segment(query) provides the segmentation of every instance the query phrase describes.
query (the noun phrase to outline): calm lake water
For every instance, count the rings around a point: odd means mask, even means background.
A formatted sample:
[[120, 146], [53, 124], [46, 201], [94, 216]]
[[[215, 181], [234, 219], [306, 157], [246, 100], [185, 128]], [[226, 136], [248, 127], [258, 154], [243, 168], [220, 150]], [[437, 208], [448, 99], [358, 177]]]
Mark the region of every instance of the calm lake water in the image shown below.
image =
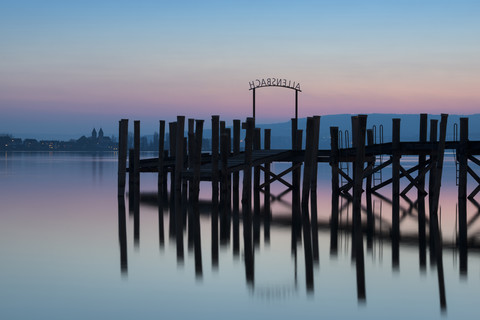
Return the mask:
[[[193, 247], [189, 248], [186, 233], [184, 260], [177, 258], [175, 238], [170, 238], [168, 210], [164, 214], [165, 243], [159, 244], [158, 208], [146, 200], [140, 204], [140, 239], [135, 245], [133, 237], [133, 218], [128, 211], [128, 196], [126, 202], [126, 250], [122, 256], [119, 239], [119, 203], [117, 199], [117, 166], [115, 153], [7, 153], [0, 156], [0, 319], [131, 319], [136, 318], [151, 319], [247, 319], [428, 319], [432, 318], [476, 319], [478, 298], [480, 294], [480, 252], [469, 249], [467, 272], [460, 272], [458, 251], [444, 244], [443, 261], [446, 307], [442, 310], [440, 303], [438, 268], [430, 261], [428, 253], [426, 267], [420, 267], [418, 246], [414, 243], [400, 243], [398, 266], [392, 263], [392, 247], [389, 238], [376, 237], [369, 249], [365, 243], [364, 275], [365, 279], [365, 298], [357, 293], [358, 267], [353, 259], [350, 233], [341, 231], [338, 235], [338, 253], [333, 255], [330, 249], [330, 230], [322, 227], [318, 232], [319, 256], [313, 267], [313, 279], [307, 284], [305, 257], [302, 242], [292, 251], [290, 226], [272, 224], [268, 243], [262, 227], [259, 242], [254, 250], [253, 281], [247, 281], [242, 225], [240, 220], [240, 254], [234, 252], [231, 238], [219, 242], [218, 260], [212, 254], [211, 220], [209, 215], [202, 215], [200, 220], [201, 240], [201, 256], [195, 256]], [[452, 243], [455, 239], [456, 188], [454, 162], [447, 155], [441, 197], [441, 228], [444, 241]], [[319, 167], [318, 208], [320, 224], [327, 222], [331, 211], [329, 166], [322, 163]], [[375, 213], [383, 217], [387, 226], [392, 209], [388, 203], [377, 198], [374, 204]], [[402, 234], [416, 234], [416, 218], [414, 210], [412, 215], [406, 214], [401, 226]], [[156, 175], [142, 173], [141, 192], [156, 192]], [[275, 201], [272, 205], [274, 217], [291, 215], [291, 207]], [[351, 219], [351, 209], [347, 205], [341, 216], [342, 223]], [[479, 234], [480, 220], [469, 228], [470, 235]], [[208, 199], [210, 185], [202, 183], [202, 197]], [[469, 204], [469, 221], [479, 210]], [[403, 166], [415, 165], [413, 159], [404, 159]], [[282, 192], [282, 186], [273, 185], [273, 193]], [[402, 206], [408, 214], [408, 202], [402, 199]], [[282, 170], [282, 165], [274, 164], [275, 170]], [[283, 198], [288, 202], [292, 196]]]

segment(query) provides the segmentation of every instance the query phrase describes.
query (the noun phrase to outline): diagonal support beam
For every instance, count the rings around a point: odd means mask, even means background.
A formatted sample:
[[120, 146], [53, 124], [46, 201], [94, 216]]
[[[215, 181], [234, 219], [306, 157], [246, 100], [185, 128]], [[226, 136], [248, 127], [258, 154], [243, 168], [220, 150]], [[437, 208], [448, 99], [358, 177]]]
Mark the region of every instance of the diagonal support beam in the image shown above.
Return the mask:
[[480, 185], [479, 185], [468, 195], [468, 199], [471, 200], [473, 200], [475, 196], [476, 196], [479, 191], [480, 193]]
[[475, 179], [477, 183], [480, 183], [480, 177], [469, 167], [471, 166], [467, 166], [467, 172]]
[[410, 189], [414, 186], [415, 186], [420, 193], [424, 196], [428, 194], [427, 193], [423, 187], [419, 185], [419, 180], [422, 179], [426, 172], [427, 171], [421, 172], [423, 171], [419, 169], [419, 175], [414, 179], [400, 164], [400, 170], [403, 175], [410, 181], [410, 184], [399, 194], [404, 195], [406, 195]]
[[468, 160], [472, 161], [474, 163], [479, 166], [480, 166], [480, 160], [479, 160], [473, 156], [471, 155], [469, 155], [468, 158]]
[[264, 188], [264, 186], [278, 180], [280, 182], [290, 189], [294, 187], [288, 182], [281, 178], [282, 177], [295, 169], [300, 166], [301, 166], [301, 162], [285, 170], [284, 171], [277, 175], [270, 171], [267, 172], [263, 166], [260, 166], [260, 169], [265, 172], [270, 176], [273, 177], [259, 186], [260, 189]]
[[[410, 174], [415, 171], [416, 171], [425, 164], [419, 164], [405, 171], [400, 174], [400, 178], [405, 177], [405, 174]], [[372, 191], [376, 191], [382, 188], [391, 183], [392, 183], [393, 179], [388, 179], [382, 183], [372, 188]], [[431, 160], [427, 161], [428, 162]]]

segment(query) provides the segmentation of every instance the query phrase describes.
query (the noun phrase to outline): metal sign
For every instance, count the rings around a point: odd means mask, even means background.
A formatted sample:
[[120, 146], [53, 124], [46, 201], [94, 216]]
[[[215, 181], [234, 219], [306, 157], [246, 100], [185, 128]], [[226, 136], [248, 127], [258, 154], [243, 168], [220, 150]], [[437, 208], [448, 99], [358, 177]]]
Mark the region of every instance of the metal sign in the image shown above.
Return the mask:
[[271, 86], [289, 88], [301, 92], [300, 85], [300, 83], [293, 81], [285, 79], [277, 78], [267, 78], [265, 79], [257, 79], [253, 81], [249, 82], [250, 89], [248, 90], [251, 90], [262, 87], [269, 87]]
[[255, 91], [257, 88], [268, 87], [281, 87], [295, 90], [295, 119], [298, 119], [298, 92], [301, 92], [300, 83], [293, 81], [285, 79], [279, 78], [264, 78], [260, 79], [255, 79], [254, 81], [250, 81], [249, 84], [250, 88], [248, 89], [253, 91], [253, 117], [255, 120]]

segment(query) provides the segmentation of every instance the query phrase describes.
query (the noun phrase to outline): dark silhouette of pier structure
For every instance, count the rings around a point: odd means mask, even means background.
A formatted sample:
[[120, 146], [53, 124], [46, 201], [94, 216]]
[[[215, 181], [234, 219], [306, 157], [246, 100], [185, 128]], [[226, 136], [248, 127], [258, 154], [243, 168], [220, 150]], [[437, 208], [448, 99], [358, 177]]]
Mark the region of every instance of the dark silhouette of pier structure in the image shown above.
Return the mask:
[[[474, 198], [480, 190], [480, 178], [470, 165], [480, 165], [480, 141], [470, 141], [468, 135], [468, 118], [460, 118], [460, 140], [446, 142], [447, 114], [442, 114], [440, 120], [430, 119], [430, 133], [427, 141], [428, 114], [420, 114], [419, 141], [400, 141], [400, 119], [392, 119], [392, 142], [375, 143], [375, 129], [366, 129], [367, 115], [352, 116], [352, 147], [341, 147], [338, 127], [330, 127], [331, 145], [330, 149], [319, 149], [320, 116], [308, 117], [305, 132], [305, 147], [302, 146], [303, 131], [298, 129], [296, 118], [291, 121], [292, 148], [288, 149], [270, 149], [271, 130], [264, 129], [262, 150], [261, 130], [255, 127], [255, 118], [247, 118], [245, 122], [234, 120], [231, 129], [217, 116], [212, 116], [211, 152], [202, 154], [203, 120], [188, 119], [185, 131], [185, 117], [179, 115], [176, 122], [169, 123], [170, 149], [165, 151], [165, 121], [159, 121], [159, 158], [140, 159], [140, 121], [134, 121], [134, 148], [127, 153], [128, 119], [121, 120], [119, 126], [118, 179], [118, 197], [123, 200], [126, 189], [126, 176], [128, 171], [130, 208], [134, 216], [134, 241], [138, 246], [139, 232], [140, 172], [158, 173], [158, 192], [156, 200], [161, 218], [165, 208], [170, 208], [169, 235], [176, 240], [178, 263], [183, 263], [184, 251], [183, 234], [188, 229], [188, 246], [194, 250], [197, 276], [202, 274], [199, 217], [202, 205], [199, 199], [200, 181], [209, 181], [212, 185], [212, 197], [207, 210], [212, 218], [212, 265], [218, 267], [218, 242], [233, 240], [233, 252], [238, 255], [240, 246], [239, 223], [243, 221], [244, 257], [247, 283], [254, 284], [254, 248], [259, 244], [260, 224], [264, 226], [265, 241], [269, 242], [270, 226], [280, 221], [271, 213], [271, 203], [291, 194], [292, 215], [288, 222], [292, 231], [292, 254], [296, 251], [296, 242], [303, 240], [306, 271], [307, 290], [313, 290], [313, 266], [319, 260], [318, 229], [327, 226], [331, 231], [330, 248], [331, 254], [336, 254], [338, 247], [338, 231], [348, 229], [352, 234], [352, 255], [357, 267], [357, 292], [359, 301], [366, 300], [363, 240], [366, 234], [368, 251], [374, 237], [388, 238], [392, 245], [392, 267], [399, 268], [399, 241], [414, 241], [418, 243], [420, 266], [425, 269], [428, 246], [431, 263], [436, 265], [438, 270], [440, 303], [442, 309], [446, 308], [442, 253], [444, 246], [460, 249], [460, 273], [467, 274], [467, 252], [469, 248], [479, 248], [475, 234], [469, 235], [468, 229], [480, 215], [480, 207]], [[458, 233], [454, 242], [449, 243], [442, 239], [439, 224], [439, 203], [445, 150], [454, 150], [458, 167]], [[329, 163], [331, 168], [331, 216], [327, 225], [320, 225], [317, 216], [317, 168], [319, 162]], [[418, 233], [415, 237], [403, 236], [400, 231], [400, 225], [404, 217], [415, 209], [417, 213]], [[374, 213], [373, 195], [391, 204], [391, 220], [384, 221]], [[352, 205], [352, 220], [349, 226], [341, 225], [339, 217], [343, 209], [342, 198]], [[125, 246], [125, 225], [124, 208], [119, 201], [119, 242]], [[402, 156], [418, 156], [418, 163], [407, 170], [401, 165]], [[479, 212], [467, 222], [467, 199], [478, 206]], [[271, 195], [270, 184], [276, 181], [284, 185], [286, 189], [279, 195]], [[387, 168], [391, 168], [391, 178], [384, 181], [375, 181], [375, 175]], [[288, 169], [276, 173], [272, 170], [272, 162], [288, 163]], [[471, 193], [467, 192], [467, 176], [473, 177], [477, 185]], [[163, 217], [159, 222], [159, 241], [163, 245], [164, 235]], [[380, 189], [391, 185], [391, 199], [379, 193]], [[415, 187], [418, 198], [413, 202], [406, 194]], [[126, 251], [122, 249], [122, 271], [127, 270]], [[377, 228], [378, 224], [390, 225], [387, 235]], [[410, 204], [409, 208], [401, 208], [400, 197]], [[341, 163], [350, 163], [353, 170], [348, 172]], [[409, 180], [407, 186], [401, 190], [401, 179]], [[379, 155], [388, 160], [378, 162]], [[243, 178], [240, 191], [240, 172]], [[244, 149], [239, 148], [244, 140]], [[284, 178], [291, 173], [291, 179]]]

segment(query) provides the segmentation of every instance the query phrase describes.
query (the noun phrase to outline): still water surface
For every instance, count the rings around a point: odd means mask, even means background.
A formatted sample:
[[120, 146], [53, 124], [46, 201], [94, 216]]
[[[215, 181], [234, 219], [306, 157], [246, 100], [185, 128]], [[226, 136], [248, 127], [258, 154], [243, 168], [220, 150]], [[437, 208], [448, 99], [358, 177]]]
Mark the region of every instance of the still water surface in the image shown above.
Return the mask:
[[[400, 243], [399, 266], [393, 266], [391, 245], [388, 239], [376, 238], [370, 250], [365, 247], [365, 298], [359, 298], [357, 291], [357, 269], [353, 260], [350, 233], [339, 232], [338, 254], [332, 254], [330, 248], [330, 230], [321, 228], [318, 232], [319, 258], [314, 266], [313, 289], [307, 290], [304, 252], [301, 241], [292, 252], [290, 227], [272, 224], [269, 243], [265, 242], [262, 229], [259, 245], [254, 250], [254, 283], [247, 283], [243, 240], [238, 255], [233, 252], [231, 240], [219, 244], [218, 264], [212, 257], [211, 221], [208, 215], [201, 215], [201, 272], [196, 271], [194, 251], [188, 248], [186, 235], [184, 261], [177, 259], [175, 239], [168, 236], [168, 212], [164, 215], [165, 241], [162, 246], [159, 241], [158, 208], [147, 202], [142, 202], [140, 208], [140, 240], [136, 246], [133, 239], [133, 218], [128, 213], [128, 199], [126, 200], [127, 260], [122, 272], [119, 239], [116, 154], [110, 153], [94, 154], [84, 153], [9, 153], [0, 155], [0, 319], [131, 319], [135, 318], [196, 319], [210, 318], [227, 319], [353, 319], [424, 319], [428, 318], [475, 319], [480, 289], [480, 253], [474, 250], [469, 250], [467, 274], [460, 274], [458, 252], [445, 246], [443, 252], [446, 310], [440, 307], [437, 268], [428, 261], [425, 268], [420, 267], [418, 245]], [[442, 234], [445, 241], [454, 241], [456, 196], [454, 164], [447, 161], [442, 188]], [[319, 221], [327, 221], [330, 213], [329, 170], [328, 165], [319, 165], [318, 205]], [[156, 177], [152, 174], [142, 174], [141, 192], [155, 192]], [[273, 216], [289, 215], [290, 208], [285, 204], [273, 203]], [[415, 231], [415, 218], [407, 216], [402, 224], [402, 233]], [[202, 183], [202, 197], [208, 198], [209, 185]], [[382, 214], [388, 218], [389, 204], [382, 203]], [[472, 234], [478, 232], [480, 221], [472, 225]], [[477, 211], [469, 206], [469, 220]], [[346, 221], [348, 213], [342, 212], [342, 221]]]

